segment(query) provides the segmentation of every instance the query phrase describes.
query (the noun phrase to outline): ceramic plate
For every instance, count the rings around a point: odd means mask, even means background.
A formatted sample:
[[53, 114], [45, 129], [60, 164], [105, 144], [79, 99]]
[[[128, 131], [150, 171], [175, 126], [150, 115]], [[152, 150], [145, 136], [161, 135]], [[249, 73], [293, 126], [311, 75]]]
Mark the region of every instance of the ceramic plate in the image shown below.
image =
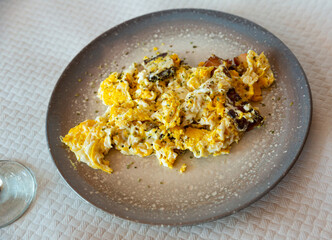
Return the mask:
[[[60, 173], [70, 186], [83, 198], [100, 209], [125, 219], [150, 224], [181, 225], [195, 224], [220, 218], [239, 210], [260, 198], [281, 180], [295, 162], [303, 146], [310, 126], [312, 106], [309, 86], [304, 72], [295, 56], [279, 39], [265, 29], [246, 19], [225, 13], [207, 10], [189, 9], [180, 9], [152, 13], [125, 22], [109, 30], [94, 40], [77, 55], [64, 71], [57, 83], [50, 100], [47, 116], [47, 138], [51, 154]], [[276, 84], [269, 90], [264, 92], [263, 102], [259, 106], [261, 112], [266, 118], [265, 126], [248, 132], [238, 144], [233, 145], [230, 155], [196, 159], [188, 152], [178, 159], [173, 170], [160, 166], [155, 156], [143, 158], [123, 155], [112, 149], [105, 159], [110, 160], [114, 173], [110, 174], [90, 168], [85, 164], [77, 162], [73, 153], [68, 152], [58, 138], [65, 135], [70, 128], [87, 119], [93, 119], [107, 109], [95, 95], [101, 81], [113, 71], [120, 71], [134, 61], [140, 62], [144, 56], [153, 56], [153, 47], [158, 47], [160, 52], [174, 51], [193, 67], [213, 54], [223, 58], [231, 58], [252, 49], [259, 53], [264, 51], [270, 62], [276, 77]], [[183, 162], [189, 166], [185, 174], [178, 173]]]

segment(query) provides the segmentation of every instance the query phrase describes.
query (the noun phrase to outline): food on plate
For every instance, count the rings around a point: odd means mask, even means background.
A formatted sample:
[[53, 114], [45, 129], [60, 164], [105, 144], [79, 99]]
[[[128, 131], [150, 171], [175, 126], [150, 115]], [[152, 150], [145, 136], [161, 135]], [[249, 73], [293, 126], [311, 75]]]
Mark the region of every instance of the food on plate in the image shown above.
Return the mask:
[[[133, 63], [128, 69], [120, 73], [114, 71], [99, 85], [98, 96], [107, 107], [106, 112], [94, 120], [87, 120], [69, 130], [68, 134], [61, 139], [75, 154], [78, 160], [84, 162], [93, 168], [102, 170], [109, 173], [113, 172], [109, 162], [104, 157], [112, 147], [124, 154], [145, 157], [154, 153], [162, 165], [172, 168], [177, 157], [182, 151], [188, 150], [192, 152], [196, 158], [228, 154], [233, 143], [238, 142], [243, 134], [252, 128], [261, 126], [264, 121], [257, 108], [253, 107], [251, 101], [262, 101], [262, 89], [271, 86], [275, 79], [269, 63], [264, 53], [258, 54], [251, 50], [246, 53], [240, 55], [232, 60], [220, 58], [214, 55], [197, 67], [190, 67], [174, 53], [163, 53], [150, 58], [145, 57], [142, 64]], [[180, 172], [185, 172], [187, 165], [182, 165]]]

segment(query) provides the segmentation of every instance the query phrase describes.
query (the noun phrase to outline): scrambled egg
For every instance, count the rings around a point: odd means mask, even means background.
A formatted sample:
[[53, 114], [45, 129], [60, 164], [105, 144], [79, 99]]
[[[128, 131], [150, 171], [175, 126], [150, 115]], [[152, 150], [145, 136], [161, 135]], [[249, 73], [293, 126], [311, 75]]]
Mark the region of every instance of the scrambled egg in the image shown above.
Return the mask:
[[[125, 71], [120, 73], [114, 72], [101, 83], [98, 92], [98, 96], [108, 108], [105, 113], [94, 120], [86, 120], [70, 130], [66, 136], [61, 139], [75, 154], [78, 160], [84, 162], [93, 168], [102, 170], [111, 174], [110, 163], [103, 158], [112, 147], [128, 155], [137, 155], [143, 157], [155, 154], [162, 165], [172, 168], [178, 155], [181, 151], [190, 150], [196, 158], [212, 155], [228, 154], [232, 143], [239, 141], [244, 132], [263, 124], [264, 119], [250, 103], [252, 101], [259, 101], [263, 98], [261, 89], [269, 87], [275, 80], [268, 61], [263, 52], [259, 55], [250, 49], [247, 54], [242, 54], [233, 60], [224, 60], [213, 55], [205, 62], [200, 63], [198, 67], [190, 67], [180, 60], [176, 53], [163, 53], [152, 58], [145, 58], [142, 64], [133, 64]], [[180, 169], [181, 174], [187, 169], [185, 164]]]

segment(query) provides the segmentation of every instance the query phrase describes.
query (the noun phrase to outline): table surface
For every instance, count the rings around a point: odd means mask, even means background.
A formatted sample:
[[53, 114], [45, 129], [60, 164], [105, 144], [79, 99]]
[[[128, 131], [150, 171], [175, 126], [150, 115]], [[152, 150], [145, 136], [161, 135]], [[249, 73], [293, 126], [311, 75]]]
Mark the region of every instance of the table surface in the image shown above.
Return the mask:
[[[332, 239], [332, 120], [332, 113], [330, 105], [332, 98], [332, 1], [240, 1], [236, 0], [224, 1], [167, 1], [163, 0], [117, 1], [44, 1], [40, 0], [10, 1], [5, 0], [0, 3], [0, 158], [19, 161], [31, 168], [36, 176], [38, 187], [36, 199], [26, 214], [14, 223], [0, 230], [0, 239], [247, 239]], [[67, 185], [58, 172], [49, 154], [45, 134], [45, 122], [48, 103], [53, 89], [62, 71], [77, 53], [92, 40], [103, 32], [124, 21], [147, 13], [171, 8], [203, 8], [228, 12], [248, 19], [264, 27], [281, 39], [295, 54], [306, 72], [311, 87], [313, 98], [313, 119], [309, 136], [302, 153], [297, 162], [288, 175], [271, 191], [257, 202], [235, 214], [219, 220], [194, 226], [176, 227], [154, 226], [135, 223], [115, 217], [96, 208], [83, 200]]]

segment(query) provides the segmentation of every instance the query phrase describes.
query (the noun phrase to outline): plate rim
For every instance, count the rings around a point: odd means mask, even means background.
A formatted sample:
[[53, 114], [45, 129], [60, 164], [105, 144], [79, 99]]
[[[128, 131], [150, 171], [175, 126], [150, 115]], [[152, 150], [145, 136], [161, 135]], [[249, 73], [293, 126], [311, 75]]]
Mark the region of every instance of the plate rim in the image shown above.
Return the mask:
[[[53, 88], [48, 104], [46, 115], [46, 122], [45, 127], [47, 144], [49, 152], [58, 172], [64, 181], [80, 198], [96, 207], [97, 208], [107, 213], [125, 220], [129, 220], [133, 222], [152, 225], [171, 226], [189, 226], [214, 221], [231, 215], [251, 205], [260, 199], [277, 186], [289, 172], [293, 167], [297, 161], [303, 149], [309, 134], [312, 122], [313, 106], [311, 89], [307, 77], [303, 68], [293, 52], [289, 48], [286, 44], [275, 35], [263, 27], [256, 23], [243, 17], [218, 10], [194, 8], [174, 8], [165, 10], [150, 12], [127, 20], [110, 28], [97, 36], [86, 45], [72, 58], [58, 78], [56, 83]], [[159, 17], [165, 14], [178, 14], [184, 12], [195, 12], [200, 14], [215, 15], [216, 18], [231, 18], [239, 20], [239, 23], [243, 24], [245, 22], [251, 24], [261, 31], [271, 36], [276, 40], [279, 41], [284, 48], [296, 61], [301, 72], [302, 72], [308, 93], [307, 100], [309, 100], [309, 116], [306, 116], [308, 119], [305, 133], [294, 159], [293, 159], [288, 167], [277, 180], [264, 191], [260, 193], [255, 197], [240, 206], [231, 209], [221, 214], [203, 219], [180, 222], [170, 223], [165, 224], [160, 221], [152, 220], [148, 221], [129, 218], [120, 215], [110, 211], [105, 208], [82, 196], [76, 188], [68, 181], [58, 167], [59, 163], [55, 159], [50, 142], [49, 126], [51, 106], [61, 79], [66, 75], [67, 70], [71, 68], [77, 60], [85, 51], [87, 49], [93, 45], [107, 34], [118, 30], [127, 25], [146, 18], [153, 17]]]

